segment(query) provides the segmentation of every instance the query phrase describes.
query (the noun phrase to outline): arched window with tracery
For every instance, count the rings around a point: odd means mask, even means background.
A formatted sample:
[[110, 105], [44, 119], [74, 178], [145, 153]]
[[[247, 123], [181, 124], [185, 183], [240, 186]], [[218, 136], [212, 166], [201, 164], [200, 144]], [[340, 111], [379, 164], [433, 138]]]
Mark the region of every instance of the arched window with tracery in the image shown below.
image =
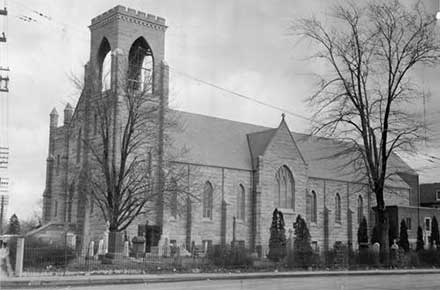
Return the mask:
[[238, 188], [237, 199], [237, 217], [238, 219], [243, 221], [245, 218], [245, 189], [243, 185], [241, 183]]
[[335, 222], [337, 223], [341, 223], [341, 198], [339, 194], [340, 193], [336, 193], [335, 200]]
[[208, 181], [207, 181], [204, 186], [203, 192], [203, 196], [202, 200], [203, 204], [203, 218], [207, 218], [211, 219], [212, 217], [213, 197], [213, 188], [210, 182]]
[[286, 166], [282, 166], [277, 172], [275, 176], [276, 182], [276, 189], [277, 199], [276, 203], [277, 207], [282, 208], [290, 208], [295, 209], [295, 184], [292, 173]]
[[99, 76], [101, 91], [106, 91], [110, 89], [111, 87], [111, 61], [112, 63], [111, 54], [111, 48], [107, 38], [104, 37], [101, 43], [98, 53]]
[[134, 41], [129, 51], [129, 88], [133, 90], [140, 91], [144, 93], [153, 93], [153, 76], [154, 60], [152, 51], [146, 40], [142, 36]]
[[311, 193], [306, 195], [306, 216], [309, 221], [315, 223], [317, 222], [317, 196], [315, 191], [313, 189]]
[[357, 207], [357, 214], [358, 222], [359, 224], [362, 220], [364, 215], [363, 212], [363, 199], [361, 195], [358, 196]]

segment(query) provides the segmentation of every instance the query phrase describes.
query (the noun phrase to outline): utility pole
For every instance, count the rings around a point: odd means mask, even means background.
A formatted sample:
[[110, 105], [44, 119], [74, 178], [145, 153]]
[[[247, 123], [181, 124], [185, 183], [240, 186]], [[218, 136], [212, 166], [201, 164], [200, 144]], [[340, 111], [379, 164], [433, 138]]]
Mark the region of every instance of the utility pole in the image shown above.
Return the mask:
[[0, 234], [3, 234], [3, 224], [6, 217], [9, 198], [9, 178], [8, 173], [9, 155], [8, 132], [9, 110], [8, 105], [9, 83], [8, 49], [7, 48], [7, 22], [8, 11], [6, 7], [6, 3], [4, 1], [3, 9], [0, 8], [0, 82]]
[[8, 64], [7, 41], [7, 21], [8, 11], [5, 4], [4, 8], [0, 10], [0, 15], [3, 24], [1, 28], [2, 30], [0, 36], [0, 93], [4, 94], [9, 92], [9, 69]]
[[0, 195], [0, 235], [2, 235], [4, 231], [3, 227], [6, 219], [5, 215], [6, 213], [6, 208], [8, 204], [8, 196], [6, 195]]

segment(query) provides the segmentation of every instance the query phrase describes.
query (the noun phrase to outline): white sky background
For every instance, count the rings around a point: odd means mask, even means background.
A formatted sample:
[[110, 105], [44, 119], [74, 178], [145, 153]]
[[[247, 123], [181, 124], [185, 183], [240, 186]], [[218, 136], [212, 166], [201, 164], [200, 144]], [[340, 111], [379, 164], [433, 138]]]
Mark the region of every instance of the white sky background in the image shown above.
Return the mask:
[[[224, 1], [204, 0], [129, 0], [125, 1], [101, 0], [80, 1], [62, 0], [8, 0], [9, 14], [9, 63], [11, 74], [9, 102], [10, 187], [10, 204], [8, 216], [15, 212], [22, 219], [32, 215], [44, 190], [46, 162], [48, 148], [49, 114], [54, 105], [60, 114], [59, 124], [62, 124], [62, 112], [67, 101], [75, 105], [79, 94], [67, 75], [72, 74], [83, 76], [83, 66], [89, 58], [90, 38], [88, 27], [92, 18], [119, 4], [166, 18], [169, 27], [166, 33], [166, 60], [171, 68], [296, 113], [309, 116], [310, 112], [303, 100], [313, 92], [312, 72], [319, 72], [319, 68], [303, 59], [307, 54], [307, 47], [297, 44], [295, 39], [288, 35], [289, 23], [297, 17], [306, 17], [314, 14], [324, 20], [329, 19], [325, 14], [334, 1], [304, 0], [228, 0]], [[274, 127], [279, 124], [282, 112], [247, 101], [171, 72], [170, 98], [172, 107], [188, 111], [251, 123]], [[428, 119], [440, 122], [440, 109], [438, 77], [440, 69], [421, 69], [417, 74], [432, 95], [428, 103]], [[435, 167], [420, 172], [421, 181], [440, 181], [440, 161], [432, 163], [414, 157], [410, 164], [417, 168]], [[287, 115], [287, 122], [293, 131], [308, 132], [309, 126], [306, 121]], [[437, 143], [423, 152], [439, 155], [440, 133], [437, 129]], [[27, 22], [20, 20], [19, 16], [31, 17], [37, 21]], [[52, 18], [51, 20], [38, 16], [32, 9]]]

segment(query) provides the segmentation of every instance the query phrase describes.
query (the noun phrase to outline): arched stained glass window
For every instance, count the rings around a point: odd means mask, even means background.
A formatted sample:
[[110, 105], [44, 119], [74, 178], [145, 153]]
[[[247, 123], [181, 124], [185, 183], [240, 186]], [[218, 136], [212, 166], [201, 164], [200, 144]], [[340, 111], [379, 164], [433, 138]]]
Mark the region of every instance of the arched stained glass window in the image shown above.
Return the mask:
[[316, 223], [317, 221], [317, 196], [315, 191], [313, 189], [310, 195], [309, 193], [306, 198], [306, 215], [308, 219], [312, 222]]
[[245, 189], [243, 185], [241, 184], [240, 184], [238, 189], [237, 200], [237, 217], [238, 219], [243, 221], [245, 218]]
[[207, 181], [204, 186], [203, 195], [203, 218], [212, 218], [213, 197], [213, 188], [210, 182], [208, 181]]
[[359, 224], [362, 220], [364, 215], [363, 212], [363, 199], [361, 195], [358, 196], [357, 207], [357, 214], [358, 222]]
[[337, 223], [341, 223], [341, 198], [339, 194], [340, 193], [336, 193], [335, 200], [335, 222]]
[[276, 206], [279, 208], [290, 208], [295, 209], [295, 184], [292, 173], [286, 166], [282, 166], [277, 172], [275, 176], [276, 182]]

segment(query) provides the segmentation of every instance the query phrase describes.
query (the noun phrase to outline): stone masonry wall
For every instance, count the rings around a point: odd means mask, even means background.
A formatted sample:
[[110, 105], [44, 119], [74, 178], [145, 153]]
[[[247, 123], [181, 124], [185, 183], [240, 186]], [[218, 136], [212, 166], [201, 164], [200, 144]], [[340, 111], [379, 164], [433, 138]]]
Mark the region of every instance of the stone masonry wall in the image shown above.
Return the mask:
[[[370, 208], [376, 205], [374, 195], [370, 194], [368, 185], [316, 178], [309, 178], [308, 189], [309, 192], [315, 191], [317, 198], [317, 223], [307, 222], [312, 237], [312, 241], [316, 241], [321, 250], [324, 245], [324, 205], [329, 211], [329, 230], [328, 245], [331, 249], [337, 240], [345, 243], [349, 242], [350, 235], [353, 247], [357, 248], [358, 244], [357, 239], [357, 231], [359, 227], [360, 220], [358, 218], [358, 204], [359, 196], [362, 196], [362, 214], [367, 218], [368, 232], [370, 233], [373, 226], [374, 217]], [[385, 201], [387, 205], [393, 205], [408, 206], [409, 202], [407, 189], [394, 189], [386, 193]], [[335, 213], [335, 200], [336, 193], [339, 193], [341, 200], [341, 223], [336, 222]], [[348, 232], [350, 228], [348, 221], [349, 209], [352, 217], [351, 234]]]
[[295, 209], [288, 208], [280, 209], [283, 212], [286, 226], [286, 234], [293, 229], [293, 224], [298, 214], [305, 216], [306, 201], [305, 197], [307, 185], [307, 168], [291, 136], [288, 128], [283, 120], [267, 148], [263, 156], [260, 160], [259, 169], [259, 184], [258, 186], [261, 191], [261, 199], [258, 206], [261, 214], [257, 217], [257, 223], [259, 223], [257, 235], [258, 239], [255, 244], [262, 246], [262, 253], [264, 257], [268, 252], [268, 245], [270, 233], [270, 228], [272, 220], [272, 214], [277, 205], [277, 200], [278, 196], [275, 189], [276, 183], [275, 176], [278, 170], [283, 166], [287, 166], [293, 176], [295, 184]]
[[[286, 124], [283, 120], [262, 156], [257, 156], [258, 162], [256, 171], [227, 168], [196, 164], [185, 164], [191, 172], [198, 172], [194, 176], [190, 175], [190, 190], [193, 195], [191, 215], [191, 240], [200, 245], [203, 240], [211, 240], [213, 244], [219, 244], [222, 239], [222, 201], [226, 202], [226, 225], [225, 238], [227, 245], [232, 239], [233, 217], [237, 215], [237, 196], [241, 184], [245, 189], [246, 204], [244, 220], [236, 220], [236, 239], [245, 241], [247, 248], [255, 235], [255, 244], [262, 246], [264, 256], [267, 252], [273, 210], [278, 206], [275, 175], [282, 166], [286, 166], [292, 173], [295, 184], [295, 208], [281, 208], [285, 218], [287, 236], [298, 214], [306, 218], [306, 195], [313, 190], [317, 193], [317, 223], [308, 223], [312, 239], [321, 247], [324, 242], [324, 208], [329, 209], [328, 224], [328, 244], [331, 248], [336, 241], [348, 242], [351, 238], [352, 245], [357, 245], [356, 234], [359, 222], [357, 213], [359, 195], [363, 201], [363, 215], [367, 217], [369, 229], [372, 221], [371, 207], [376, 205], [374, 195], [369, 193], [367, 188], [358, 184], [308, 177], [307, 165], [304, 161]], [[63, 127], [54, 129], [53, 152], [49, 153], [49, 164], [53, 165], [50, 174], [53, 178], [49, 184], [50, 202], [49, 206], [51, 221], [60, 223], [64, 221], [65, 209], [70, 212], [70, 222], [76, 225], [78, 235], [88, 235], [85, 241], [101, 239], [106, 226], [101, 211], [86, 194], [86, 189], [80, 179], [85, 177], [82, 167], [91, 157], [85, 155], [84, 145], [80, 140], [81, 158], [77, 161], [79, 133], [81, 129], [82, 138], [94, 138], [92, 126], [92, 105], [94, 96], [100, 93], [98, 72], [99, 62], [103, 56], [98, 53], [104, 38], [108, 40], [113, 57], [112, 72], [112, 88], [117, 87], [116, 77], [123, 81], [130, 49], [136, 39], [143, 37], [151, 48], [154, 58], [154, 95], [163, 97], [164, 107], [168, 102], [168, 74], [163, 62], [165, 58], [165, 19], [124, 7], [119, 5], [93, 19], [90, 26], [91, 34], [90, 63], [86, 71], [87, 83], [92, 85], [92, 91], [85, 90], [81, 97], [72, 119], [67, 121]], [[164, 207], [163, 236], [180, 243], [185, 243], [187, 231], [186, 206], [176, 218], [171, 217], [170, 208]], [[415, 193], [403, 188], [386, 190], [385, 197], [386, 205], [407, 206], [415, 202]], [[207, 180], [213, 187], [213, 210], [211, 219], [203, 219], [202, 214], [202, 187]], [[153, 223], [157, 222], [158, 210], [150, 204], [151, 208], [146, 215], [139, 215], [127, 229], [129, 237], [137, 235], [138, 224]], [[335, 222], [335, 196], [337, 192], [341, 198], [341, 222]], [[66, 129], [69, 133], [69, 147], [68, 156], [64, 156], [66, 145]], [[121, 105], [116, 118], [123, 121], [124, 109]], [[419, 182], [411, 176], [410, 182], [413, 189]], [[72, 191], [71, 200], [65, 196], [67, 189]], [[350, 212], [352, 219], [352, 226], [348, 224]], [[63, 165], [66, 161], [68, 166], [66, 172]], [[120, 88], [111, 92], [121, 93]]]
[[[336, 241], [340, 241], [346, 244], [350, 242], [355, 246], [357, 243], [357, 230], [358, 226], [357, 213], [357, 200], [359, 195], [364, 196], [367, 194], [359, 188], [355, 184], [339, 181], [314, 178], [309, 178], [309, 184], [308, 193], [315, 191], [317, 198], [317, 221], [313, 222], [307, 221], [313, 242], [317, 242], [317, 246], [321, 251], [324, 247], [325, 238], [324, 235], [324, 206], [328, 209], [328, 245], [331, 249]], [[338, 193], [341, 199], [341, 221], [336, 221], [336, 194]], [[352, 221], [351, 227], [348, 222], [349, 209], [351, 213]], [[367, 206], [364, 202], [363, 207], [364, 216], [367, 212]], [[350, 227], [351, 229], [351, 235], [349, 232]]]
[[[153, 53], [154, 59], [154, 67], [155, 75], [154, 77], [155, 87], [158, 87], [159, 81], [160, 66], [165, 54], [165, 19], [141, 12], [137, 12], [132, 9], [127, 9], [122, 6], [118, 6], [93, 19], [90, 27], [92, 36], [91, 41], [90, 59], [92, 66], [92, 72], [95, 73], [99, 70], [95, 69], [98, 64], [97, 53], [104, 37], [108, 40], [112, 53], [117, 49], [127, 58], [131, 46], [137, 38], [142, 37], [146, 40]], [[125, 68], [121, 66], [121, 72], [126, 72]]]
[[[53, 158], [54, 156], [53, 169], [52, 189], [51, 212], [51, 220], [55, 222], [62, 222], [63, 217], [62, 214], [63, 201], [62, 197], [63, 189], [63, 180], [64, 172], [62, 164], [64, 151], [64, 127], [59, 127], [56, 131], [54, 146], [54, 151]], [[58, 165], [58, 159], [60, 160]], [[57, 207], [57, 209], [54, 208]]]
[[[196, 189], [190, 189], [191, 194], [197, 198], [192, 200], [192, 218], [191, 239], [197, 245], [201, 245], [203, 240], [211, 240], [213, 244], [220, 244], [221, 240], [221, 212], [222, 200], [224, 199], [227, 204], [226, 227], [226, 244], [232, 242], [232, 221], [237, 211], [237, 196], [240, 184], [244, 185], [246, 198], [245, 209], [245, 221], [236, 220], [236, 240], [244, 240], [247, 247], [250, 241], [251, 231], [251, 171], [216, 167], [201, 165], [189, 165], [191, 172], [197, 171], [197, 176], [189, 175], [194, 179], [189, 182]], [[185, 243], [186, 237], [186, 212], [179, 213], [176, 219], [171, 216], [169, 207], [164, 209], [164, 236], [172, 240], [176, 240], [179, 245]], [[212, 219], [203, 218], [202, 198], [203, 186], [208, 180], [213, 188], [213, 204]]]

